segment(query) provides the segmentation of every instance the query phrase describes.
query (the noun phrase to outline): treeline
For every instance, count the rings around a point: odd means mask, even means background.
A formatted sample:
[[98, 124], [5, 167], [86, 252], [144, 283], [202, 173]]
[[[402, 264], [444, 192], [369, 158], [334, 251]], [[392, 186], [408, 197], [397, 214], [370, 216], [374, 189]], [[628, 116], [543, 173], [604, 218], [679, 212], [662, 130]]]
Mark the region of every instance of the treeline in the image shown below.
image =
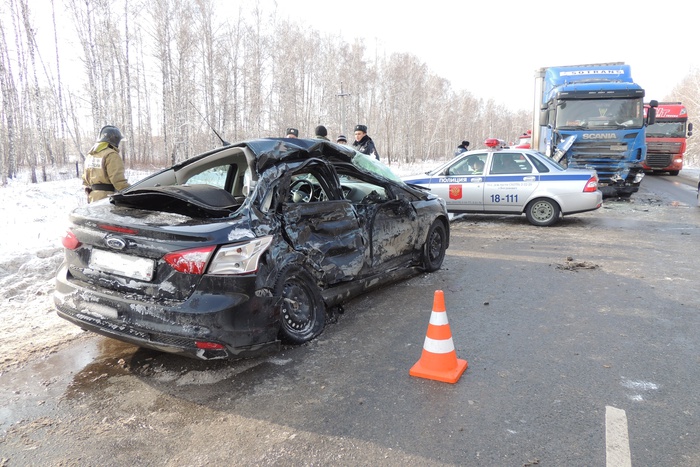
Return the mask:
[[[49, 0], [44, 6], [51, 18], [51, 31], [36, 29], [37, 3], [26, 0], [6, 0], [0, 27], [0, 77], [2, 89], [1, 164], [2, 184], [25, 168], [31, 168], [35, 181], [45, 179], [48, 168], [82, 160], [103, 124], [116, 124], [127, 137], [121, 148], [127, 167], [164, 167], [220, 144], [211, 127], [229, 142], [260, 136], [282, 136], [289, 125], [299, 128], [302, 135], [312, 136], [315, 125], [327, 125], [331, 136], [351, 132], [355, 123], [366, 123], [384, 161], [395, 162], [442, 158], [451, 155], [460, 140], [482, 141], [492, 135], [513, 139], [530, 124], [528, 113], [515, 114], [491, 101], [484, 101], [465, 91], [455, 92], [448, 81], [432, 73], [422, 61], [408, 53], [385, 55], [368, 50], [363, 42], [347, 43], [340, 38], [321, 34], [308, 25], [291, 24], [252, 3], [225, 17], [213, 0], [163, 0], [156, 2], [129, 0]], [[38, 34], [50, 37], [51, 41], [38, 41]]]
[[[212, 128], [229, 142], [256, 137], [283, 136], [286, 127], [297, 127], [303, 136], [312, 136], [314, 126], [324, 124], [332, 137], [344, 132], [350, 138], [355, 123], [366, 123], [384, 161], [394, 164], [450, 158], [458, 143], [466, 138], [476, 146], [490, 136], [513, 140], [532, 124], [530, 111], [514, 112], [491, 99], [484, 100], [467, 90], [453, 90], [449, 81], [432, 73], [420, 59], [408, 53], [387, 54], [369, 48], [362, 42], [347, 43], [339, 36], [321, 34], [310, 25], [289, 23], [272, 11], [264, 11], [256, 2], [240, 3], [238, 12], [223, 11], [220, 3], [213, 0], [47, 0], [41, 4], [27, 0], [5, 0], [0, 21], [0, 85], [2, 94], [0, 184], [29, 168], [34, 182], [47, 179], [53, 168], [80, 164], [103, 124], [115, 124], [127, 137], [120, 148], [128, 168], [151, 169], [164, 167], [221, 144]], [[51, 20], [37, 27], [37, 13]]]
[[686, 165], [696, 167], [700, 166], [700, 117], [700, 86], [700, 70], [697, 69], [692, 71], [685, 77], [673, 89], [670, 96], [666, 96], [662, 101], [668, 101], [681, 102], [685, 105], [688, 112], [689, 121], [693, 123], [694, 129], [693, 136], [687, 140], [687, 146], [684, 163]]

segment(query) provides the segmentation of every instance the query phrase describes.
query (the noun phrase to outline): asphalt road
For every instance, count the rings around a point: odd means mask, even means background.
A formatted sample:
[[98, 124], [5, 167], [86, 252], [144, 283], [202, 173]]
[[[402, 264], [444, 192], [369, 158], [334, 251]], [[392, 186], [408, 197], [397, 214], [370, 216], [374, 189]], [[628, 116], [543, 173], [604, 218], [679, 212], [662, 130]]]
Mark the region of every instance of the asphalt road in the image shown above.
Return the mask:
[[[286, 349], [271, 357], [232, 362], [200, 362], [140, 349], [89, 334], [72, 347], [0, 377], [0, 465], [289, 465], [660, 466], [700, 466], [700, 400], [696, 386], [700, 376], [700, 300], [695, 255], [700, 244], [700, 208], [695, 206], [695, 191], [676, 177], [646, 177], [641, 190], [629, 200], [607, 200], [599, 211], [569, 217], [551, 228], [534, 228], [522, 217], [463, 215], [452, 221], [452, 241], [443, 269], [360, 297], [345, 306], [345, 313], [309, 345]], [[408, 376], [410, 367], [420, 358], [436, 290], [443, 290], [447, 315], [458, 358], [468, 360], [469, 367], [455, 385]]]

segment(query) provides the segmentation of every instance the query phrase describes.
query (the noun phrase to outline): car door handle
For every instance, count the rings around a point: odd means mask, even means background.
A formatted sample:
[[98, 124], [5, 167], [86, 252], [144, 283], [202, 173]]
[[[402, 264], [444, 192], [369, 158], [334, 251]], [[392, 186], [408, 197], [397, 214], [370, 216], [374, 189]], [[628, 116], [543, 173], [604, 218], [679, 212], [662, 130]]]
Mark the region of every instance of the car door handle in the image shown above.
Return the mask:
[[470, 182], [475, 183], [480, 183], [484, 180], [480, 177], [472, 177], [470, 180]]
[[536, 177], [532, 176], [528, 176], [523, 178], [523, 181], [535, 181], [536, 179]]

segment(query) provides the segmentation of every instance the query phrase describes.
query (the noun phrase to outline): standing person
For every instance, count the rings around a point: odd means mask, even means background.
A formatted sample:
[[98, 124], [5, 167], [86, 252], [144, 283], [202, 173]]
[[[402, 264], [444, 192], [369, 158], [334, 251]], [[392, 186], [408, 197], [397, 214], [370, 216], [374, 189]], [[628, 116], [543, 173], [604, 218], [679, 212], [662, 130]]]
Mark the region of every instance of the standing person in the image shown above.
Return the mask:
[[367, 134], [367, 126], [359, 124], [355, 126], [354, 132], [355, 140], [353, 143], [353, 146], [357, 151], [367, 155], [373, 155], [379, 161], [379, 156], [376, 150], [375, 145], [373, 141]]
[[321, 125], [320, 125], [315, 128], [315, 134], [314, 138], [316, 139], [320, 139], [328, 141], [330, 141], [327, 136], [327, 130], [325, 126]]
[[298, 138], [299, 133], [298, 129], [290, 127], [291, 128], [287, 128], [286, 133], [286, 138]]
[[338, 144], [347, 145], [347, 140], [346, 136], [341, 134], [337, 137], [336, 142]]
[[464, 152], [468, 151], [469, 141], [463, 140], [460, 145], [459, 144], [454, 154], [456, 156]]
[[119, 128], [108, 124], [100, 130], [99, 138], [86, 157], [84, 165], [83, 184], [89, 203], [106, 198], [113, 193], [124, 189], [130, 186], [125, 177], [124, 166], [118, 148], [120, 142], [123, 138]]

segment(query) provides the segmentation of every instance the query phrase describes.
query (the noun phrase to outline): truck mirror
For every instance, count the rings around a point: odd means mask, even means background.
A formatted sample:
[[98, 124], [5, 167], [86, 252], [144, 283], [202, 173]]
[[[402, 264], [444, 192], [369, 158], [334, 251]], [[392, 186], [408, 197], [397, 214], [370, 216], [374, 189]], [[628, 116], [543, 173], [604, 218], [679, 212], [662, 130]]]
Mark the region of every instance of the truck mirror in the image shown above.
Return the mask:
[[656, 108], [657, 107], [652, 104], [657, 103], [658, 105], [657, 101], [651, 101], [649, 111], [648, 109], [647, 121], [647, 125], [652, 125], [655, 123], [656, 115]]
[[692, 136], [693, 126], [693, 125], [690, 121], [688, 124], [688, 129], [687, 133], [688, 137]]
[[547, 125], [547, 121], [548, 111], [545, 109], [541, 111], [539, 117], [539, 125], [541, 126], [545, 126]]
[[658, 101], [656, 100], [651, 100], [649, 104], [650, 106], [650, 107], [654, 108], [658, 107]]

